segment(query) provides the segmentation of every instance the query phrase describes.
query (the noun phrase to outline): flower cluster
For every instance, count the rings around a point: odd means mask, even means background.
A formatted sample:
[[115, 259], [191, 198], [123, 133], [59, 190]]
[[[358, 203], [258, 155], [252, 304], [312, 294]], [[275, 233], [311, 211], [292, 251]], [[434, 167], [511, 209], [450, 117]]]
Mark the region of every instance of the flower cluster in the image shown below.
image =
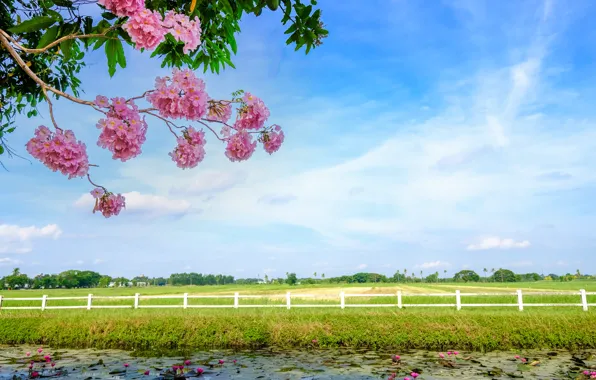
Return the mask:
[[70, 179], [76, 177], [80, 177], [84, 176], [88, 173], [89, 165], [86, 149], [86, 145], [81, 141], [77, 141], [73, 132], [69, 130], [66, 131], [58, 130], [53, 134], [46, 126], [40, 126], [36, 129], [34, 137], [27, 142], [26, 149], [32, 156], [40, 161], [54, 172], [59, 171]]
[[263, 147], [267, 153], [271, 154], [277, 151], [281, 146], [283, 142], [285, 137], [283, 132], [280, 126], [276, 125], [273, 131], [267, 132], [263, 132], [259, 140], [263, 143]]
[[161, 17], [158, 12], [152, 11], [147, 9], [143, 9], [132, 17], [123, 25], [123, 29], [129, 34], [137, 49], [149, 49], [151, 50], [158, 46], [164, 39], [166, 31], [161, 25]]
[[178, 144], [172, 153], [168, 153], [176, 163], [178, 167], [184, 169], [196, 167], [198, 163], [202, 161], [205, 155], [205, 151], [204, 146], [206, 142], [204, 131], [197, 131], [192, 127], [188, 127], [183, 133], [183, 137], [179, 137], [177, 140]]
[[104, 6], [107, 10], [116, 15], [120, 17], [132, 16], [136, 14], [144, 8], [144, 0], [98, 0], [98, 4]]
[[[157, 11], [152, 11], [146, 8], [142, 5], [136, 8], [135, 12], [125, 15], [130, 17], [123, 26], [124, 30], [129, 34], [137, 49], [153, 49], [163, 41], [166, 34], [170, 34], [178, 41], [184, 43], [183, 52], [186, 54], [197, 49], [201, 43], [201, 27], [200, 20], [196, 18], [192, 20], [186, 15], [171, 10], [166, 13], [164, 19]], [[126, 11], [128, 14], [133, 7], [133, 5], [121, 10], [114, 6], [114, 10], [109, 9], [114, 13]], [[119, 0], [120, 3], [136, 2], [136, 0]], [[119, 1], [107, 0], [102, 1], [109, 2], [111, 6]]]
[[253, 141], [252, 136], [245, 130], [239, 130], [238, 132], [230, 136], [227, 140], [227, 144], [225, 150], [225, 154], [232, 162], [237, 161], [241, 161], [249, 159], [252, 155], [256, 148], [257, 143]]
[[97, 96], [95, 103], [98, 107], [108, 108], [107, 118], [98, 120], [97, 127], [102, 130], [98, 140], [98, 146], [109, 149], [113, 154], [112, 159], [119, 159], [123, 162], [137, 156], [141, 153], [141, 146], [145, 142], [146, 138], [147, 125], [144, 119], [141, 119], [138, 112], [138, 108], [133, 101], [127, 101], [123, 98], [111, 98], [111, 106], [106, 96]]
[[592, 371], [586, 370], [582, 373], [586, 378], [595, 379], [596, 379], [596, 371]]
[[174, 12], [175, 11], [169, 10], [165, 15], [162, 25], [163, 28], [167, 31], [177, 40], [184, 43], [183, 52], [185, 54], [198, 48], [201, 43], [200, 39], [202, 30], [200, 22], [198, 18], [191, 21], [187, 15]]
[[246, 129], [251, 130], [257, 130], [262, 128], [270, 115], [269, 111], [262, 100], [255, 96], [247, 92], [242, 99], [245, 104], [238, 112], [238, 117], [234, 125], [235, 129], [240, 130]]
[[171, 82], [168, 77], [158, 77], [156, 80], [156, 90], [149, 93], [146, 98], [159, 112], [160, 116], [171, 118], [184, 118], [197, 121], [201, 119], [207, 112], [208, 102], [209, 98], [205, 90], [205, 85], [203, 81], [197, 78], [193, 72], [187, 69], [183, 70], [174, 69]]
[[106, 191], [102, 188], [98, 187], [91, 191], [91, 195], [95, 198], [95, 205], [93, 211], [94, 214], [97, 211], [101, 212], [104, 217], [108, 218], [114, 215], [118, 215], [123, 207], [125, 209], [125, 198], [120, 194], [114, 194]]

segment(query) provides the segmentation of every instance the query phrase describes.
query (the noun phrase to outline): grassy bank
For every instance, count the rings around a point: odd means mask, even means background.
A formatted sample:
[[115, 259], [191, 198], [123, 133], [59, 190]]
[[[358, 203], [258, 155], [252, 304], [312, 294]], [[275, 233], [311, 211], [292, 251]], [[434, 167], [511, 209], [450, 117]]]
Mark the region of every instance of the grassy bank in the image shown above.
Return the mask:
[[463, 310], [458, 312], [450, 310], [337, 310], [333, 309], [315, 310], [232, 310], [140, 310], [44, 311], [3, 311], [0, 315], [0, 344], [31, 344], [73, 348], [174, 349], [242, 348], [273, 346], [284, 348], [323, 347], [344, 347], [386, 349], [401, 349], [410, 348], [436, 350], [452, 349], [485, 351], [511, 349], [547, 348], [552, 349], [596, 348], [596, 313], [566, 309], [560, 310], [548, 308], [521, 312], [509, 310]]

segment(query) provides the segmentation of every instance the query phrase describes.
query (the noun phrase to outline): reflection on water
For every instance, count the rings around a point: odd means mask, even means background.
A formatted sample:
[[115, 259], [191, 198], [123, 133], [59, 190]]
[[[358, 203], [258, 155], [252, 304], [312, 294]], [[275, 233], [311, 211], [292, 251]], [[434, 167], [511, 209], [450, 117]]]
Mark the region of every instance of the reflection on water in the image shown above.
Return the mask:
[[[480, 353], [460, 352], [455, 359], [453, 355], [446, 355], [442, 360], [437, 352], [419, 351], [384, 352], [341, 349], [318, 349], [295, 351], [270, 349], [253, 351], [241, 351], [221, 350], [194, 352], [130, 352], [111, 350], [54, 350], [46, 347], [41, 354], [37, 354], [37, 347], [0, 347], [0, 379], [27, 378], [31, 373], [28, 368], [33, 358], [35, 371], [42, 377], [57, 377], [77, 379], [174, 379], [173, 366], [182, 366], [185, 360], [190, 360], [183, 375], [175, 378], [198, 377], [204, 379], [367, 379], [386, 379], [395, 372], [399, 380], [414, 372], [420, 373], [419, 379], [444, 379], [513, 378], [551, 379], [589, 379], [581, 373], [586, 370], [596, 371], [596, 357], [593, 352], [533, 351]], [[400, 360], [391, 360], [394, 354], [399, 354]], [[29, 350], [31, 357], [25, 356]], [[52, 370], [51, 363], [56, 363]], [[202, 371], [200, 377], [197, 370]]]

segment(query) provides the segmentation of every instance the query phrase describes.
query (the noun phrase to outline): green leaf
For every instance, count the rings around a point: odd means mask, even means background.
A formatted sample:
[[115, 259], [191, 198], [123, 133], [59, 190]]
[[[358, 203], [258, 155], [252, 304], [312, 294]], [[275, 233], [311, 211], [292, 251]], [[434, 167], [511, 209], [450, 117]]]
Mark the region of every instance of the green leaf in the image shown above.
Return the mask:
[[70, 0], [53, 0], [54, 4], [58, 5], [58, 6], [71, 8], [73, 5], [72, 1]]
[[69, 60], [71, 58], [72, 48], [74, 41], [75, 40], [66, 40], [60, 43], [60, 48], [65, 59], [65, 60]]
[[6, 129], [6, 133], [11, 133], [15, 131], [16, 127], [11, 127], [13, 128], [9, 128], [7, 131]]
[[25, 21], [7, 30], [11, 32], [11, 33], [18, 34], [26, 32], [31, 32], [47, 28], [51, 26], [58, 21], [55, 18], [47, 16], [40, 16]]
[[126, 59], [124, 51], [123, 46], [120, 40], [116, 40], [117, 58], [117, 60], [121, 68], [126, 68]]
[[122, 45], [120, 40], [111, 39], [106, 42], [105, 47], [105, 51], [107, 59], [108, 65], [108, 71], [111, 78], [114, 75], [116, 70], [116, 64], [120, 62], [119, 59], [119, 49], [122, 49]]
[[51, 16], [58, 21], [63, 21], [63, 18], [61, 14], [53, 10], [49, 9], [45, 11]]
[[118, 17], [110, 12], [104, 12], [101, 14], [104, 19], [108, 20], [112, 20], [117, 18]]
[[4, 153], [4, 148], [1, 144], [0, 147], [0, 155]]
[[291, 25], [284, 33], [285, 34], [290, 34], [297, 30], [297, 26], [295, 23]]

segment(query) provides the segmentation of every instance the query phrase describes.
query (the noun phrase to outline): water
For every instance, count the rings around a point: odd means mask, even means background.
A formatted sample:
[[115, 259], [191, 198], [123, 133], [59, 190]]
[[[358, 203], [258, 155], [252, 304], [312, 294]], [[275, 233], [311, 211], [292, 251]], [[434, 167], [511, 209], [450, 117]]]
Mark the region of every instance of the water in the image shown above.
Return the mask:
[[[318, 380], [337, 379], [386, 379], [394, 372], [399, 380], [412, 372], [420, 373], [419, 379], [431, 380], [437, 379], [521, 378], [536, 379], [588, 379], [580, 374], [585, 370], [596, 371], [596, 353], [591, 351], [568, 352], [564, 351], [538, 351], [479, 353], [460, 352], [455, 360], [446, 355], [447, 360], [440, 359], [437, 352], [419, 351], [384, 352], [341, 349], [316, 349], [296, 351], [270, 349], [253, 351], [236, 351], [226, 350], [190, 352], [129, 352], [113, 350], [54, 350], [46, 347], [41, 354], [37, 356], [37, 347], [0, 347], [0, 379], [24, 379], [29, 376], [28, 367], [32, 359], [36, 361], [34, 369], [43, 377], [58, 377], [72, 379], [175, 379], [170, 369], [173, 365], [182, 365], [185, 359], [191, 360], [184, 377], [197, 377], [196, 369], [200, 367], [204, 371], [198, 379], [284, 379]], [[43, 355], [50, 355], [57, 365], [53, 368], [44, 363]], [[402, 359], [396, 362], [391, 358], [398, 353]], [[525, 365], [515, 354], [528, 359]], [[26, 351], [32, 352], [32, 357], [26, 357]], [[128, 363], [129, 367], [125, 368], [123, 363]], [[150, 375], [143, 375], [149, 369]], [[223, 359], [224, 365], [217, 364]]]

